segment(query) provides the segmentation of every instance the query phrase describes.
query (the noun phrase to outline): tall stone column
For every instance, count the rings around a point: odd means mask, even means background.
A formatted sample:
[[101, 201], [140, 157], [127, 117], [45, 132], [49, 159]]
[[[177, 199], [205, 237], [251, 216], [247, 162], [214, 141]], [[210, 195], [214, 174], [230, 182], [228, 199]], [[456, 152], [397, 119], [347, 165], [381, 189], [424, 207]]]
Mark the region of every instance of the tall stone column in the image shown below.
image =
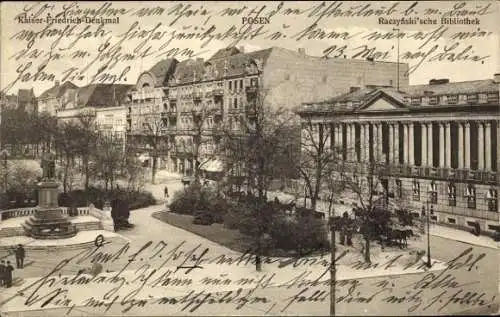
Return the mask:
[[445, 152], [446, 162], [445, 166], [448, 168], [451, 168], [451, 129], [450, 122], [446, 122], [445, 125], [445, 136], [446, 134], [445, 140]]
[[415, 165], [414, 156], [414, 125], [411, 121], [409, 124], [409, 164], [410, 166], [414, 166]]
[[400, 165], [399, 160], [400, 155], [399, 150], [399, 123], [395, 123], [394, 126], [394, 150], [393, 148], [394, 154], [394, 160], [396, 165]]
[[464, 125], [462, 122], [458, 122], [458, 137], [459, 135], [458, 144], [458, 168], [463, 169], [464, 167], [464, 157], [465, 159], [464, 150]]
[[340, 142], [339, 141], [339, 124], [337, 123], [335, 123], [334, 128], [334, 138], [335, 142], [334, 140], [335, 147], [338, 147]]
[[480, 120], [477, 124], [478, 130], [478, 169], [480, 170], [484, 170], [484, 165], [485, 161], [484, 156], [484, 123]]
[[406, 122], [403, 123], [403, 127], [404, 137], [403, 136], [404, 144], [404, 164], [407, 165], [409, 164], [409, 130], [408, 123]]
[[370, 161], [370, 149], [371, 145], [369, 135], [370, 135], [369, 132], [370, 126], [367, 122], [364, 126], [365, 126], [365, 131], [364, 129], [365, 135], [365, 147], [364, 145], [365, 151], [365, 161], [368, 162]]
[[352, 159], [353, 161], [357, 162], [358, 160], [356, 149], [356, 123], [351, 123], [351, 141]]
[[373, 123], [372, 126], [372, 137], [373, 135], [372, 144], [373, 154], [374, 162], [378, 162], [378, 125], [377, 123]]
[[388, 128], [389, 134], [388, 138], [389, 140], [389, 149], [388, 153], [389, 159], [390, 164], [394, 164], [394, 160], [393, 153], [394, 153], [393, 149], [394, 145], [394, 127], [392, 123], [389, 123], [389, 130]]
[[383, 155], [383, 131], [382, 127], [383, 127], [382, 123], [378, 123], [378, 129], [377, 127], [378, 135], [378, 155], [379, 161], [382, 159]]
[[352, 141], [351, 137], [352, 133], [351, 129], [352, 123], [347, 123], [346, 126], [346, 145], [347, 157], [347, 161], [352, 161], [352, 146], [351, 141]]
[[463, 153], [464, 161], [464, 168], [469, 169], [470, 169], [471, 166], [470, 163], [471, 154], [470, 145], [471, 136], [470, 138], [470, 122], [465, 122], [465, 130], [464, 139], [465, 149]]
[[445, 130], [444, 123], [439, 123], [439, 167], [445, 167]]
[[433, 132], [432, 134], [433, 128], [432, 130], [433, 125], [432, 122], [429, 122], [427, 126], [427, 134], [428, 140], [427, 145], [428, 157], [427, 162], [429, 167], [433, 167]]
[[491, 123], [486, 121], [485, 126], [485, 170], [491, 171], [492, 170], [491, 157], [492, 159], [491, 146], [492, 146], [491, 141]]
[[421, 166], [426, 166], [428, 165], [427, 158], [428, 157], [427, 152], [428, 151], [427, 146], [427, 124], [425, 123], [421, 123]]

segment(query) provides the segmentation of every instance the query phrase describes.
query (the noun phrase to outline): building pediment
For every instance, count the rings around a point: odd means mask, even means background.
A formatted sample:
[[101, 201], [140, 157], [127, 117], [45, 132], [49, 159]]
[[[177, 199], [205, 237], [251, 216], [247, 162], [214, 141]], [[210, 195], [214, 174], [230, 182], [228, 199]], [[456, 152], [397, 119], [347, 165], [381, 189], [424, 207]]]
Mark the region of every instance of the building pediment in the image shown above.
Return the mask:
[[381, 91], [360, 106], [357, 111], [360, 112], [376, 112], [397, 111], [406, 110], [407, 108], [403, 102], [389, 95], [382, 91]]

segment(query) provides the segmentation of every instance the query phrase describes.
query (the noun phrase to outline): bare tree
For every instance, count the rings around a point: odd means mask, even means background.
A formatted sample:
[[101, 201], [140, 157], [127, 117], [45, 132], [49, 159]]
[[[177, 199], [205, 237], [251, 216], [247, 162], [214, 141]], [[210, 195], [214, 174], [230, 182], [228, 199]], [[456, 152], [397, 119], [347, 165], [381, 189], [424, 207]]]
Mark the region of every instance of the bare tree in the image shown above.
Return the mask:
[[183, 143], [184, 151], [191, 154], [191, 158], [194, 160], [193, 173], [196, 182], [199, 182], [200, 172], [204, 165], [216, 157], [214, 151], [210, 151], [206, 148], [213, 145], [215, 146], [217, 142], [216, 141], [220, 135], [220, 131], [218, 128], [219, 119], [218, 112], [220, 110], [214, 107], [204, 107], [196, 106], [189, 113], [191, 125], [187, 130], [191, 142], [187, 144]]
[[98, 173], [105, 182], [105, 188], [107, 192], [110, 186], [113, 189], [115, 178], [124, 163], [122, 154], [123, 152], [121, 140], [116, 138], [111, 135], [101, 135], [98, 140], [97, 145], [97, 149], [95, 155], [96, 162], [95, 166]]
[[151, 179], [153, 184], [155, 184], [156, 175], [158, 167], [158, 158], [164, 155], [174, 148], [174, 145], [169, 142], [166, 131], [167, 127], [164, 120], [157, 114], [150, 114], [144, 117], [144, 121], [142, 122], [145, 142], [146, 146], [150, 149], [149, 153], [151, 157]]
[[253, 87], [253, 93], [247, 93], [248, 98], [246, 106], [243, 111], [233, 115], [225, 122], [223, 146], [226, 164], [232, 170], [239, 168], [246, 179], [247, 191], [254, 196], [252, 212], [255, 225], [254, 236], [256, 247], [256, 270], [261, 271], [261, 260], [263, 236], [266, 224], [265, 205], [267, 198], [267, 192], [271, 182], [280, 166], [286, 165], [292, 168], [296, 166], [284, 159], [291, 148], [289, 142], [295, 142], [289, 137], [294, 125], [294, 117], [290, 110], [273, 105], [269, 99], [271, 89], [264, 89], [261, 85]]
[[341, 175], [346, 188], [351, 190], [359, 202], [359, 206], [355, 214], [355, 220], [364, 241], [364, 246], [363, 253], [365, 262], [370, 263], [370, 241], [379, 238], [389, 224], [391, 216], [387, 206], [388, 196], [386, 190], [386, 186], [382, 183], [385, 178], [387, 165], [382, 163], [372, 162], [354, 164], [348, 167], [346, 172]]
[[77, 123], [79, 127], [78, 136], [75, 136], [75, 141], [77, 141], [77, 148], [76, 152], [80, 155], [82, 161], [82, 165], [83, 173], [85, 179], [84, 186], [85, 190], [88, 190], [89, 186], [90, 178], [90, 161], [92, 156], [95, 152], [97, 139], [97, 128], [95, 118], [95, 114], [91, 111], [82, 111], [77, 117], [76, 123]]
[[328, 177], [334, 173], [338, 166], [338, 162], [342, 160], [340, 147], [333, 145], [331, 134], [327, 127], [331, 124], [328, 122], [313, 122], [309, 119], [301, 124], [301, 154], [298, 169], [303, 179], [311, 201], [311, 208], [315, 211], [317, 202], [320, 197], [321, 190], [324, 188]]
[[72, 186], [72, 179], [75, 157], [79, 147], [79, 143], [78, 139], [81, 135], [81, 128], [72, 122], [62, 122], [57, 125], [57, 133], [55, 134], [54, 141], [56, 149], [61, 159], [63, 172], [62, 172], [63, 192], [66, 193], [68, 189], [71, 190]]

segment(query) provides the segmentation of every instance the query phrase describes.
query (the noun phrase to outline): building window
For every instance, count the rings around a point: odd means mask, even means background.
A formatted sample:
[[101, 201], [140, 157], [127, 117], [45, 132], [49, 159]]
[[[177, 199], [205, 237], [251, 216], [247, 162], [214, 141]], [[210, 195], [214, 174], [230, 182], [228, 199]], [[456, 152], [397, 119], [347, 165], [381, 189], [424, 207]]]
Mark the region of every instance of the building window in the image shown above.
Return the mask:
[[237, 98], [234, 98], [234, 103], [233, 104], [235, 110], [236, 108], [237, 110], [238, 106]]
[[447, 96], [447, 103], [450, 104], [457, 104], [458, 100], [458, 96], [456, 95], [451, 95]]
[[403, 194], [402, 196], [402, 181], [399, 179], [397, 179], [396, 182], [396, 192], [397, 198], [402, 198]]
[[413, 191], [413, 200], [415, 201], [419, 201], [420, 199], [420, 185], [418, 181], [417, 180], [413, 180], [413, 187], [412, 185]]
[[429, 97], [429, 105], [438, 105], [438, 97], [436, 96], [433, 96]]
[[228, 86], [228, 88], [231, 92], [232, 88], [232, 81], [229, 81]]
[[470, 184], [468, 185], [467, 186], [465, 192], [465, 196], [467, 200], [467, 207], [471, 209], [475, 209], [476, 207], [476, 190], [474, 186]]
[[411, 104], [414, 105], [420, 105], [422, 101], [421, 99], [423, 98], [420, 97], [412, 97], [411, 100]]
[[499, 97], [498, 93], [488, 93], [487, 96], [487, 102], [490, 103], [495, 103], [499, 101]]
[[482, 93], [480, 94], [479, 95], [479, 103], [486, 103], [487, 101], [487, 94], [483, 93]]
[[243, 80], [240, 80], [240, 90], [244, 89], [243, 88]]
[[258, 85], [258, 78], [252, 78], [250, 81], [250, 86], [253, 87], [257, 87]]
[[449, 183], [448, 186], [448, 205], [451, 206], [456, 206], [456, 188], [454, 184], [453, 183]]
[[467, 102], [470, 103], [477, 103], [478, 97], [478, 95], [476, 94], [471, 94], [467, 95]]
[[498, 205], [497, 190], [495, 189], [489, 189], [486, 195], [486, 197], [488, 205], [488, 211], [497, 212], [498, 212]]
[[438, 202], [438, 197], [437, 186], [433, 180], [429, 186], [429, 195], [430, 203], [433, 204], [437, 204]]

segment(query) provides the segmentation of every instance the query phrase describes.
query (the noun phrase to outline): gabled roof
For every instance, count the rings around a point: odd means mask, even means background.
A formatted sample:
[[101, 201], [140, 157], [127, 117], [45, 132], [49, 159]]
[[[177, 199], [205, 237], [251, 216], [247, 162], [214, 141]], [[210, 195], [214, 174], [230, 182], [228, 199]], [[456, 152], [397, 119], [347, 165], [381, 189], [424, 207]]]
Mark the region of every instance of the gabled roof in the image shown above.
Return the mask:
[[484, 80], [479, 80], [459, 82], [452, 82], [432, 85], [428, 84], [424, 85], [412, 85], [403, 90], [409, 95], [412, 96], [422, 96], [429, 92], [433, 92], [434, 95], [442, 95], [465, 94], [469, 94], [491, 92], [498, 92], [499, 90], [498, 84], [491, 79]]
[[109, 107], [118, 105], [123, 103], [129, 91], [133, 86], [132, 85], [116, 84], [93, 84], [86, 86], [82, 87], [77, 90], [77, 107]]
[[67, 89], [75, 89], [79, 87], [69, 81], [65, 81], [62, 85], [55, 85], [49, 89], [43, 92], [38, 98], [38, 99], [57, 98], [64, 94]]

